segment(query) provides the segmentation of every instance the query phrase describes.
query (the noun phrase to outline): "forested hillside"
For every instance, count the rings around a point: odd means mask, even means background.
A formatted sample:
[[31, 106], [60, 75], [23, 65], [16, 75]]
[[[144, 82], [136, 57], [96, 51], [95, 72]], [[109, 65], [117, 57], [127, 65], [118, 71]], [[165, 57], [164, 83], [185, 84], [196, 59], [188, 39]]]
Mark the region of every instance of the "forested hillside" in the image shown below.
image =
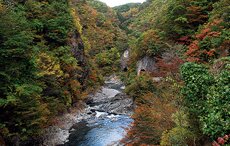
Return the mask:
[[[39, 145], [41, 136], [48, 127], [56, 124], [57, 117], [63, 115], [87, 100], [87, 95], [94, 93], [104, 83], [104, 77], [116, 73], [126, 85], [125, 93], [135, 101], [135, 109], [132, 117], [134, 121], [127, 131], [127, 136], [122, 140], [123, 144], [129, 146], [150, 145], [177, 146], [230, 145], [230, 59], [229, 55], [230, 37], [230, 0], [148, 0], [143, 3], [131, 3], [112, 8], [97, 0], [0, 0], [0, 130], [0, 145]], [[128, 51], [128, 61], [126, 70], [121, 71], [120, 67], [123, 51]]]
[[124, 31], [119, 28], [119, 21], [116, 16], [115, 12], [105, 4], [101, 2], [93, 0], [89, 0], [85, 1], [78, 1], [75, 3], [76, 9], [82, 24], [84, 36], [89, 40], [90, 47], [87, 51], [88, 53], [96, 62], [101, 69], [102, 73], [105, 74], [111, 72], [111, 70], [115, 71], [119, 71], [120, 61], [120, 55], [128, 46], [127, 40], [127, 36]]
[[122, 19], [129, 37], [130, 55], [129, 64], [130, 70], [122, 76], [127, 85], [126, 92], [136, 100], [137, 107], [133, 116], [134, 120], [133, 127], [129, 130], [127, 139], [123, 139], [129, 145], [181, 145], [216, 145], [229, 145], [230, 121], [230, 79], [230, 67], [229, 49], [230, 43], [230, 1], [226, 0], [214, 0], [210, 1], [202, 0], [168, 0], [164, 1], [160, 0], [152, 0], [144, 3], [137, 7], [129, 9], [123, 6], [116, 7], [115, 9], [119, 15], [126, 16], [132, 16], [125, 20]]
[[[0, 0], [0, 7], [0, 69], [0, 145], [2, 145], [3, 139], [7, 145], [21, 144], [25, 141], [38, 138], [46, 127], [55, 123], [55, 117], [64, 113], [70, 108], [78, 104], [79, 100], [84, 100], [86, 95], [96, 89], [102, 82], [102, 74], [107, 71], [113, 69], [114, 62], [119, 62], [120, 53], [126, 46], [126, 35], [118, 26], [119, 24], [113, 11], [102, 3], [94, 1], [85, 1], [71, 0], [67, 1], [59, 0], [54, 1], [50, 0], [45, 0], [41, 1], [37, 0], [15, 1], [17, 0], [8, 1]], [[107, 67], [104, 72], [100, 67]], [[96, 9], [103, 6], [105, 9]]]

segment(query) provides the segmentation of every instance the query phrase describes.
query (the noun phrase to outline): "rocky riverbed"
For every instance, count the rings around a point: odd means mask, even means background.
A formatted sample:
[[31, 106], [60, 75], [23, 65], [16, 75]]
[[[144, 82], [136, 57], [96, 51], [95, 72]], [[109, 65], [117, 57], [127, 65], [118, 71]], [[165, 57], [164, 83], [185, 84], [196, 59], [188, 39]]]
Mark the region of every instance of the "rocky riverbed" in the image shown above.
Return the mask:
[[90, 95], [86, 103], [82, 103], [83, 107], [81, 111], [65, 115], [62, 120], [63, 124], [56, 126], [51, 127], [47, 129], [47, 133], [44, 137], [43, 145], [48, 145], [77, 146], [98, 146], [117, 145], [121, 145], [120, 140], [125, 137], [126, 131], [125, 129], [129, 127], [132, 121], [131, 115], [133, 111], [133, 100], [127, 96], [124, 92], [125, 87], [121, 81], [115, 76], [111, 76], [105, 81], [105, 85], [101, 87], [101, 88], [97, 93]]

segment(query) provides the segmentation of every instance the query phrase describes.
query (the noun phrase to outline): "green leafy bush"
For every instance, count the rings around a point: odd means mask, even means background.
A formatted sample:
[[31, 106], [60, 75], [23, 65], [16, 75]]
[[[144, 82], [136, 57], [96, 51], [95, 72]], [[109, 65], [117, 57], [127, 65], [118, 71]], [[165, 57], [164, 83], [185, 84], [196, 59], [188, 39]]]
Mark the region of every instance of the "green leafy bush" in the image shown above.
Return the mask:
[[186, 107], [187, 105], [189, 107], [189, 111], [196, 114], [197, 115], [201, 115], [204, 111], [204, 106], [207, 98], [206, 94], [207, 95], [210, 85], [212, 85], [214, 82], [214, 78], [210, 74], [208, 71], [207, 67], [206, 67], [203, 65], [192, 63], [185, 63], [181, 68], [181, 74], [185, 84], [184, 88], [182, 90], [182, 94], [184, 95], [184, 99], [186, 103]]
[[184, 95], [185, 101], [185, 105], [190, 113], [197, 118], [201, 126], [201, 131], [212, 138], [216, 138], [223, 135], [228, 133], [230, 128], [229, 126], [230, 112], [229, 113], [230, 107], [229, 103], [230, 97], [230, 79], [229, 68], [226, 66], [229, 66], [229, 62], [225, 62], [227, 65], [222, 64], [223, 67], [219, 74], [215, 77], [209, 73], [207, 68], [205, 66], [193, 63], [187, 63], [182, 66], [181, 71], [182, 76], [185, 83], [185, 85], [182, 91]]
[[222, 71], [218, 77], [216, 79], [216, 83], [212, 86], [210, 88], [207, 95], [207, 100], [205, 106], [205, 114], [201, 117], [202, 129], [204, 133], [205, 134], [211, 136], [212, 138], [216, 138], [223, 135], [228, 134], [230, 129], [230, 107], [229, 103], [230, 99], [230, 72], [228, 71]]

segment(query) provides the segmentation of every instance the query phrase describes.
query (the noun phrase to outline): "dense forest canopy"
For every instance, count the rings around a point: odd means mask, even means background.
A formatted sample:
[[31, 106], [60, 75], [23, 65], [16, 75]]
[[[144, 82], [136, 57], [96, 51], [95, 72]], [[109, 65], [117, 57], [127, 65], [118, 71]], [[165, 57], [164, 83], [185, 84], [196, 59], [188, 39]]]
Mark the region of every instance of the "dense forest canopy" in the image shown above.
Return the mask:
[[[117, 13], [123, 24], [125, 24], [120, 26], [128, 33], [131, 53], [129, 64], [133, 67], [125, 75], [127, 85], [126, 92], [136, 98], [137, 107], [133, 116], [134, 120], [134, 125], [129, 132], [128, 137], [134, 140], [129, 143], [131, 145], [139, 145], [143, 144], [156, 145], [211, 145], [212, 140], [214, 146], [221, 145], [229, 145], [230, 120], [230, 106], [229, 102], [230, 98], [230, 94], [229, 90], [230, 84], [229, 77], [229, 61], [230, 7], [230, 1], [226, 0], [215, 0], [211, 1], [201, 0], [169, 0], [165, 1], [157, 0], [153, 0], [136, 7], [128, 9], [124, 6], [116, 7]], [[147, 56], [155, 60], [155, 70], [148, 70], [140, 76], [136, 76], [136, 64], [139, 64]], [[161, 79], [161, 83], [152, 83], [157, 79]]]
[[[217, 146], [230, 144], [230, 67], [229, 49], [230, 43], [230, 0], [148, 0], [143, 3], [130, 3], [112, 8], [97, 0], [0, 0], [0, 130], [0, 145], [14, 145], [18, 143], [25, 145], [32, 141], [37, 141], [47, 127], [55, 124], [56, 117], [62, 115], [82, 101], [86, 100], [87, 95], [93, 92], [103, 84], [103, 77], [117, 73], [126, 85], [126, 93], [135, 100], [136, 108], [132, 117], [134, 121], [131, 128], [127, 132], [127, 137], [123, 140], [125, 145], [177, 145], [181, 146], [188, 145], [212, 145]], [[120, 59], [125, 50], [129, 51], [128, 69], [123, 73], [120, 68]], [[139, 66], [143, 60], [151, 60], [151, 68]], [[138, 68], [142, 69], [137, 73]]]

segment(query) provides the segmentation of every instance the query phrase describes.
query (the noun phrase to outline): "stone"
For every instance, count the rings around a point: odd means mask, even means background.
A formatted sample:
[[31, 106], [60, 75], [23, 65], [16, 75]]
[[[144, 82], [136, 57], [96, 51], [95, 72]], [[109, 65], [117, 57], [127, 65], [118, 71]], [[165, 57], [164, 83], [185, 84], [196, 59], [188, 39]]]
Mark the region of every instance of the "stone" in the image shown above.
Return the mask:
[[155, 59], [148, 56], [145, 56], [145, 57], [138, 61], [137, 66], [137, 74], [139, 75], [143, 72], [147, 72], [149, 73], [158, 71], [158, 69], [156, 65], [156, 61]]
[[122, 71], [128, 71], [128, 64], [130, 53], [128, 49], [123, 53], [123, 54], [121, 58], [121, 67]]

